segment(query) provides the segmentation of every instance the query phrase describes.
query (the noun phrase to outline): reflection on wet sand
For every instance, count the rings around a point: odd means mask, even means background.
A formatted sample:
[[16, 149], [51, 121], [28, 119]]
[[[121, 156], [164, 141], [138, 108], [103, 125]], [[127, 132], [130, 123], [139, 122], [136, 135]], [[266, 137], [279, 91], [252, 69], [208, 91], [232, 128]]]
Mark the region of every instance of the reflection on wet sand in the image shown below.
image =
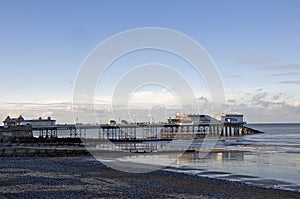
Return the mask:
[[[235, 161], [243, 161], [245, 152], [239, 151], [225, 151], [223, 152], [212, 152], [208, 153], [204, 159], [212, 159], [216, 161], [216, 162]], [[181, 155], [181, 156], [177, 158], [177, 162], [178, 164], [189, 163], [200, 163], [204, 160], [203, 159], [201, 155], [200, 156], [201, 152], [196, 152], [192, 153], [185, 153]]]

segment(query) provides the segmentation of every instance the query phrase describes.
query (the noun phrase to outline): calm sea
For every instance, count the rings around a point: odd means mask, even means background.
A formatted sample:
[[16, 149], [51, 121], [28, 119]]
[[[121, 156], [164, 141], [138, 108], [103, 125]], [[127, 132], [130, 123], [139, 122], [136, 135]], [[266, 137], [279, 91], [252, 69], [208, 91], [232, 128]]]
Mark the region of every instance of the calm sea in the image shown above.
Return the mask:
[[184, 154], [174, 166], [176, 167], [175, 171], [197, 175], [243, 182], [256, 185], [284, 189], [295, 190], [300, 191], [300, 124], [248, 124], [248, 126], [266, 132], [262, 134], [247, 135], [243, 137], [223, 140], [218, 141], [216, 148], [221, 149], [220, 152], [209, 153], [205, 158], [200, 157], [195, 154], [190, 153]]

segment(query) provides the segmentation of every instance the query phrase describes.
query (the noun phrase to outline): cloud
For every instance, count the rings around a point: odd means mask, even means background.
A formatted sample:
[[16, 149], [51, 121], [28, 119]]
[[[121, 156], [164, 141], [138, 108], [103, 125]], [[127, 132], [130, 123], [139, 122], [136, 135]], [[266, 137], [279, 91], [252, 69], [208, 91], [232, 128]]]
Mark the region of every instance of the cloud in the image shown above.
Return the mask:
[[259, 101], [267, 96], [269, 94], [266, 92], [260, 92], [252, 96], [252, 102], [254, 103]]
[[297, 79], [291, 79], [291, 77], [300, 77], [300, 64], [290, 64], [286, 65], [280, 65], [268, 66], [263, 69], [265, 69], [270, 72], [270, 71], [273, 72], [269, 74], [269, 76], [276, 77], [280, 78], [278, 82], [280, 84], [300, 84], [300, 80], [296, 78]]
[[260, 122], [281, 123], [286, 122], [290, 123], [295, 122], [299, 122], [300, 112], [300, 108], [296, 108], [292, 106], [286, 105], [283, 107], [271, 108], [267, 109], [263, 107], [259, 107], [255, 106], [256, 107], [250, 106], [238, 106], [234, 108], [234, 111], [244, 114], [244, 116], [245, 120], [249, 123], [262, 123]]
[[294, 107], [298, 107], [296, 108], [300, 107], [300, 101], [295, 101], [294, 103]]
[[249, 122], [299, 122], [300, 114], [300, 100], [295, 100], [295, 97], [286, 94], [281, 92], [275, 93], [266, 92], [264, 89], [257, 89], [253, 88], [255, 89], [250, 89], [237, 91], [237, 90], [227, 92], [227, 101], [226, 108], [223, 112], [237, 112], [245, 115], [245, 116]]
[[[144, 91], [136, 95], [132, 102], [146, 102], [148, 106], [131, 106], [104, 104], [80, 104], [74, 105], [70, 102], [40, 103], [29, 102], [25, 103], [13, 102], [0, 102], [0, 118], [4, 119], [8, 115], [15, 118], [21, 114], [27, 119], [42, 117], [44, 118], [50, 116], [58, 121], [58, 123], [74, 123], [73, 110], [78, 118], [78, 122], [87, 123], [93, 123], [100, 122], [105, 123], [111, 119], [125, 119], [129, 121], [151, 121], [151, 117], [155, 121], [164, 121], [167, 117], [174, 116], [177, 112], [188, 113], [215, 114], [221, 113], [213, 109], [209, 96], [202, 96], [197, 98], [197, 104], [181, 105], [182, 110], [177, 106], [169, 106], [170, 102], [169, 97], [173, 98], [174, 96], [169, 96], [169, 92], [154, 93]], [[300, 114], [300, 100], [290, 95], [280, 92], [275, 93], [267, 92], [262, 88], [249, 88], [241, 90], [232, 90], [226, 91], [226, 103], [221, 112], [228, 113], [237, 112], [245, 115], [249, 122], [299, 122]], [[169, 104], [161, 103], [165, 102]]]
[[296, 70], [300, 70], [300, 64], [288, 64], [284, 65], [279, 65], [267, 66], [263, 68], [270, 71], [286, 71], [291, 70], [295, 71]]
[[300, 84], [300, 80], [289, 80], [285, 81], [281, 81], [278, 83], [283, 84]]
[[237, 101], [233, 99], [231, 99], [226, 101], [229, 103], [235, 103]]
[[273, 95], [272, 100], [276, 101], [277, 100], [281, 99], [284, 95], [284, 94], [280, 92], [280, 93]]
[[147, 105], [151, 107], [154, 104], [162, 104], [166, 106], [170, 105], [171, 106], [176, 106], [180, 105], [178, 101], [177, 100], [177, 95], [176, 97], [173, 93], [165, 91], [161, 92], [147, 91], [139, 91], [131, 94], [131, 95], [128, 102], [125, 103], [127, 103], [131, 106], [135, 107], [138, 106], [142, 106], [142, 107]]
[[299, 76], [300, 74], [300, 72], [286, 72], [284, 73], [278, 73], [270, 74], [270, 76], [280, 77], [289, 76]]

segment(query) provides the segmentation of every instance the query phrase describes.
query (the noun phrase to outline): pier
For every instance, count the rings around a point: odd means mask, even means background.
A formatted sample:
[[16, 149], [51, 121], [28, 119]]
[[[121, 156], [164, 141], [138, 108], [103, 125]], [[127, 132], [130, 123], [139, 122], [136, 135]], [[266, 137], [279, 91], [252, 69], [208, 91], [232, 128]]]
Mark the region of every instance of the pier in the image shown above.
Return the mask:
[[[25, 135], [33, 135], [33, 131], [38, 132], [38, 137], [28, 136], [9, 137], [5, 139], [1, 139], [0, 146], [0, 156], [85, 156], [91, 154], [85, 147], [97, 149], [94, 153], [111, 152], [117, 152], [121, 151], [131, 153], [148, 153], [157, 152], [164, 153], [175, 152], [182, 149], [175, 146], [174, 148], [161, 148], [160, 144], [174, 140], [194, 140], [213, 139], [217, 139], [226, 137], [241, 136], [250, 134], [263, 133], [259, 131], [251, 128], [242, 123], [231, 123], [211, 122], [204, 122], [196, 124], [180, 124], [170, 123], [148, 124], [143, 123], [127, 124], [117, 124], [113, 125], [105, 124], [93, 125], [81, 124], [77, 125], [73, 124], [56, 125], [39, 127], [23, 126], [13, 127], [12, 130], [17, 129], [16, 133], [21, 132]], [[97, 138], [86, 138], [87, 130], [93, 130], [97, 132]], [[65, 131], [69, 132], [68, 137], [61, 137], [60, 131]], [[192, 147], [186, 151], [196, 151]], [[112, 142], [114, 144], [108, 144]]]
[[[136, 142], [159, 141], [169, 141], [178, 139], [182, 140], [200, 139], [209, 138], [218, 139], [222, 137], [234, 137], [258, 133], [263, 133], [248, 126], [243, 120], [243, 115], [231, 114], [223, 115], [220, 119], [216, 119], [208, 115], [201, 115], [197, 114], [191, 115], [184, 115], [176, 114], [176, 117], [167, 119], [166, 122], [156, 123], [141, 122], [137, 123], [117, 123], [113, 120], [106, 124], [59, 124], [55, 124], [55, 121], [49, 117], [46, 119], [25, 120], [21, 115], [17, 118], [10, 118], [9, 116], [2, 122], [6, 125], [0, 128], [0, 143], [13, 142], [11, 143], [22, 142], [57, 143], [61, 142], [70, 143], [70, 142], [79, 143], [78, 140], [84, 140], [91, 143], [104, 141], [119, 142]], [[86, 135], [93, 130], [93, 138]]]
[[97, 130], [99, 140], [124, 141], [155, 141], [173, 139], [199, 139], [207, 137], [205, 136], [214, 137], [227, 137], [249, 135], [247, 134], [264, 133], [260, 131], [249, 127], [242, 123], [238, 124], [218, 123], [185, 124], [181, 125], [177, 124], [162, 123], [164, 124], [130, 124], [110, 125], [106, 124], [96, 125], [77, 125], [71, 124], [50, 126], [50, 127], [45, 126], [45, 127], [32, 128], [32, 131], [39, 131], [39, 138], [54, 138], [59, 137], [58, 132], [62, 130], [69, 131], [69, 138], [85, 138], [87, 134], [87, 130]]

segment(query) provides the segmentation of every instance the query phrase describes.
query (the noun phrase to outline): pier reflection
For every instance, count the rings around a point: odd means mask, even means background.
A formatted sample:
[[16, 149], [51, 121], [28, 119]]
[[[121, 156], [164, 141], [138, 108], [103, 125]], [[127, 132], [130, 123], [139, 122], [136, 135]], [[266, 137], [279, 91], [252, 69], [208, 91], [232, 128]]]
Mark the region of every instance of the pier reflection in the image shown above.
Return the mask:
[[244, 158], [245, 152], [239, 151], [233, 151], [235, 152], [229, 151], [225, 151], [221, 152], [211, 152], [206, 155], [203, 159], [201, 153], [197, 152], [189, 153], [185, 153], [181, 155], [181, 156], [177, 158], [177, 164], [196, 163], [200, 163], [208, 159], [213, 160], [217, 163], [218, 162], [220, 163], [232, 161], [244, 161]]
[[120, 142], [118, 143], [102, 142], [95, 145], [95, 150], [100, 151], [103, 156], [104, 152], [115, 152], [119, 153], [119, 157], [124, 157], [126, 159], [132, 156], [137, 157], [153, 156], [157, 157], [161, 160], [174, 160], [176, 164], [180, 165], [181, 164], [195, 164], [193, 163], [200, 164], [209, 161], [213, 160], [216, 164], [221, 163], [236, 161], [244, 161], [245, 152], [241, 151], [226, 151], [226, 149], [216, 149], [211, 152], [203, 151], [204, 152], [199, 151], [193, 152], [186, 152], [182, 150], [177, 150], [178, 148], [174, 146], [167, 146], [167, 143], [140, 142]]

